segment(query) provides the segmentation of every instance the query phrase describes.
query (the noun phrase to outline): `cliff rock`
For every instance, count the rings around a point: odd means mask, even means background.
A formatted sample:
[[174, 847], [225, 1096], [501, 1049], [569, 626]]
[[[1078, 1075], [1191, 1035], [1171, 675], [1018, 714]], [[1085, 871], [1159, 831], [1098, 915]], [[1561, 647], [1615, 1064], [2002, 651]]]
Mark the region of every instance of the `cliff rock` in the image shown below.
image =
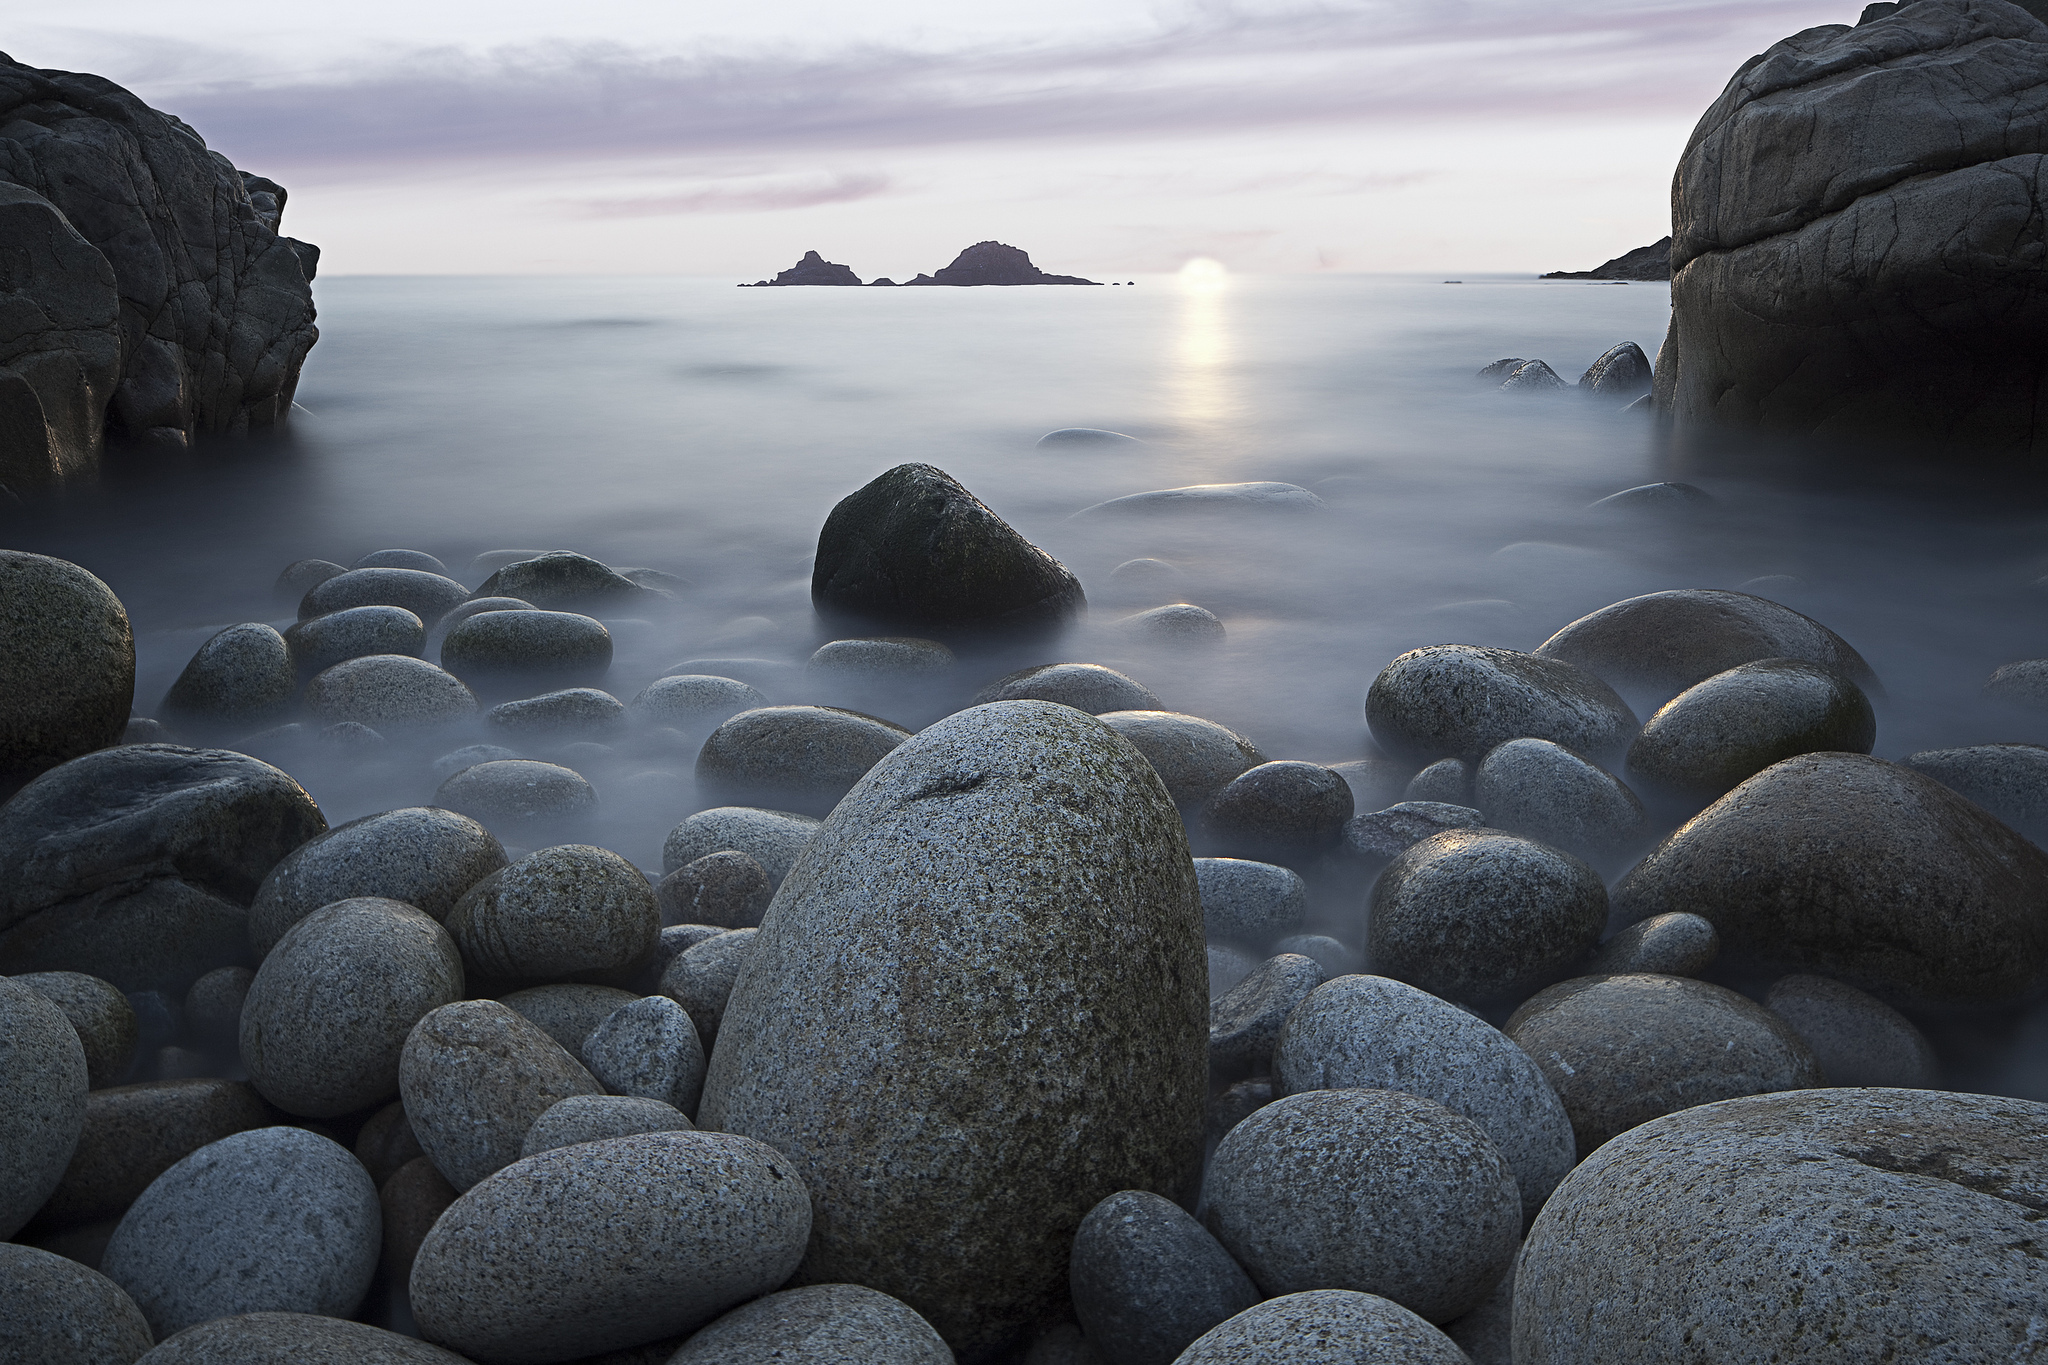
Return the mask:
[[1540, 279], [1582, 279], [1610, 281], [1652, 282], [1669, 280], [1671, 276], [1670, 258], [1671, 238], [1667, 236], [1650, 245], [1632, 250], [1589, 271], [1556, 271], [1543, 274]]

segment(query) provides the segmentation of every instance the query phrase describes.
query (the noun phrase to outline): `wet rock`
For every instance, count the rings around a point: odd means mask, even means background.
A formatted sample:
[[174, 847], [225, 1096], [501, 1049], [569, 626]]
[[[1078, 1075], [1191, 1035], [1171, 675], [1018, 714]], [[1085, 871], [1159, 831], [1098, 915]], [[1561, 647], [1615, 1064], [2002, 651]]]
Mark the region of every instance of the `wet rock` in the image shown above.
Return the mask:
[[2048, 1282], [2039, 1192], [2048, 1176], [2048, 1107], [2017, 1099], [1920, 1091], [1826, 1089], [1726, 1101], [1669, 1115], [1632, 1130], [1589, 1157], [1560, 1188], [1532, 1229], [1514, 1287], [1515, 1360], [1535, 1365], [1594, 1360], [1632, 1365], [1671, 1360], [1671, 1342], [1683, 1339], [1699, 1359], [1743, 1365], [1790, 1360], [1880, 1361], [1904, 1351], [1930, 1358], [2017, 1360], [2038, 1335]]
[[767, 697], [754, 687], [735, 679], [715, 676], [683, 674], [661, 678], [638, 694], [628, 707], [631, 718], [650, 724], [672, 726], [687, 732], [697, 732], [716, 727], [742, 711], [769, 705]]
[[436, 759], [430, 767], [431, 774], [444, 783], [462, 770], [485, 762], [517, 760], [523, 758], [519, 751], [498, 745], [478, 744], [457, 749]]
[[280, 599], [296, 604], [314, 587], [347, 571], [346, 566], [316, 558], [308, 558], [292, 562], [281, 571], [273, 586], [274, 594]]
[[82, 973], [66, 971], [22, 974], [11, 979], [45, 997], [63, 1013], [76, 1034], [84, 1054], [90, 1088], [99, 1090], [121, 1080], [135, 1054], [139, 1033], [135, 1012], [122, 992], [108, 981]]
[[288, 929], [257, 970], [239, 1025], [240, 1056], [258, 1093], [285, 1112], [319, 1119], [340, 1116], [383, 1103], [397, 1094], [399, 1056], [412, 1027], [427, 1013], [464, 996], [463, 960], [448, 932], [427, 915], [397, 900], [362, 896], [324, 906]]
[[1088, 1213], [1075, 1233], [1069, 1273], [1075, 1312], [1091, 1344], [1109, 1359], [1134, 1365], [1170, 1365], [1190, 1343], [1214, 1326], [1256, 1304], [1261, 1297], [1248, 1276], [1205, 1228], [1179, 1206], [1151, 1192], [1132, 1190], [1109, 1195]]
[[901, 683], [936, 680], [951, 674], [958, 665], [954, 652], [939, 642], [906, 636], [832, 640], [813, 653], [805, 666], [809, 680], [860, 690], [886, 689]]
[[122, 1218], [102, 1258], [101, 1270], [131, 1295], [159, 1339], [211, 1318], [263, 1310], [300, 1312], [340, 1318], [354, 1313], [368, 1289], [380, 1251], [381, 1220], [376, 1191], [365, 1171], [344, 1148], [304, 1129], [272, 1126], [221, 1138], [182, 1159], [153, 1181]]
[[663, 873], [674, 873], [698, 859], [724, 850], [741, 851], [757, 860], [777, 887], [819, 831], [821, 822], [814, 817], [790, 812], [748, 807], [719, 807], [697, 812], [683, 821], [666, 837], [663, 850]]
[[2048, 828], [2048, 747], [2029, 744], [2005, 743], [1916, 752], [1899, 761], [1900, 765], [1934, 778], [2038, 843]]
[[1623, 929], [1602, 945], [1585, 970], [1586, 975], [1648, 974], [1691, 977], [1701, 976], [1719, 955], [1720, 941], [1712, 923], [1694, 914], [1676, 912], [1653, 916]]
[[633, 992], [611, 986], [568, 982], [559, 982], [523, 989], [501, 996], [499, 1000], [550, 1036], [572, 1056], [580, 1058], [584, 1041], [614, 1011], [638, 998]]
[[352, 721], [385, 732], [435, 728], [456, 723], [477, 714], [477, 698], [456, 677], [421, 659], [395, 655], [380, 655], [348, 660], [324, 670], [307, 684], [303, 702], [315, 718], [330, 723]]
[[350, 659], [378, 655], [418, 656], [424, 647], [426, 631], [421, 618], [402, 607], [378, 605], [346, 609], [300, 622], [287, 630], [282, 637], [300, 674], [313, 674]]
[[33, 1365], [128, 1365], [150, 1349], [154, 1338], [139, 1309], [117, 1284], [75, 1260], [29, 1246], [0, 1243], [0, 1340], [9, 1360]]
[[1626, 851], [1645, 838], [1647, 819], [1642, 803], [1627, 785], [1607, 771], [1559, 745], [1543, 739], [1517, 739], [1496, 747], [1479, 763], [1474, 782], [1474, 804], [1486, 813], [1487, 824], [1587, 858], [1602, 858]]
[[720, 725], [706, 740], [696, 760], [695, 775], [706, 798], [733, 803], [750, 803], [819, 815], [827, 814], [865, 773], [910, 735], [907, 730], [875, 717], [831, 707], [786, 705], [743, 712]]
[[1366, 948], [1375, 970], [1456, 1002], [1511, 1003], [1566, 974], [1593, 949], [1608, 919], [1608, 897], [1598, 873], [1567, 853], [1492, 829], [1445, 831], [1413, 846], [1388, 864], [1371, 892]]
[[1207, 939], [1263, 946], [1299, 928], [1309, 909], [1307, 884], [1293, 870], [1273, 864], [1232, 858], [1197, 858], [1194, 862]]
[[1578, 1158], [1571, 1120], [1561, 1099], [1534, 1060], [1513, 1040], [1466, 1011], [1404, 983], [1379, 976], [1345, 976], [1320, 984], [1286, 1020], [1272, 1067], [1282, 1094], [1357, 1088], [1399, 1090], [1432, 1100], [1476, 1123], [1499, 1150], [1515, 1177], [1524, 1219], [1532, 1218]]
[[273, 1125], [279, 1118], [247, 1083], [213, 1079], [170, 1079], [95, 1090], [86, 1097], [77, 1144], [60, 1182], [36, 1215], [39, 1226], [69, 1226], [120, 1215], [159, 1175], [196, 1150], [234, 1134]]
[[300, 1313], [259, 1312], [214, 1319], [191, 1327], [162, 1343], [145, 1358], [149, 1365], [326, 1365], [330, 1362], [345, 1362], [349, 1365], [464, 1365], [464, 1358], [423, 1341], [362, 1323]]
[[566, 1146], [652, 1132], [697, 1131], [688, 1117], [674, 1106], [653, 1098], [625, 1095], [580, 1095], [562, 1099], [537, 1118], [523, 1139], [521, 1158]]
[[405, 1115], [402, 1101], [394, 1101], [380, 1109], [367, 1120], [359, 1131], [353, 1149], [358, 1161], [362, 1163], [380, 1189], [403, 1165], [425, 1156]]
[[2004, 664], [1994, 671], [1983, 688], [1985, 696], [2019, 707], [2035, 711], [2048, 709], [2048, 660], [2033, 659]]
[[472, 595], [461, 583], [440, 574], [413, 569], [374, 567], [351, 570], [318, 583], [308, 591], [297, 609], [300, 621], [360, 606], [396, 606], [410, 611], [430, 628], [445, 613]]
[[1359, 957], [1356, 952], [1337, 940], [1325, 935], [1293, 935], [1280, 939], [1274, 946], [1277, 953], [1292, 953], [1308, 957], [1322, 966], [1326, 978], [1345, 974], [1358, 970]]
[[1438, 645], [1400, 655], [1377, 676], [1367, 694], [1366, 717], [1375, 740], [1392, 754], [1419, 761], [1456, 756], [1475, 762], [1499, 744], [1522, 737], [1544, 738], [1597, 761], [1620, 753], [1638, 727], [1635, 716], [1611, 687], [1586, 671], [1560, 660], [1506, 650], [1464, 645]]
[[445, 921], [468, 969], [480, 978], [509, 980], [600, 975], [624, 971], [652, 951], [661, 929], [655, 895], [644, 874], [618, 854], [591, 845], [562, 845], [539, 850], [486, 878], [466, 892]]
[[1827, 1085], [1932, 1089], [1940, 1084], [1940, 1070], [1933, 1046], [1910, 1021], [1882, 1001], [1842, 983], [1812, 975], [1791, 975], [1774, 982], [1765, 999], [1766, 1008], [1786, 1021], [1813, 1050]]
[[443, 667], [470, 684], [489, 690], [520, 685], [591, 686], [603, 680], [613, 659], [613, 640], [607, 627], [591, 617], [562, 611], [509, 609], [474, 614], [456, 624], [442, 640], [439, 656]]
[[1716, 499], [1694, 485], [1679, 482], [1663, 482], [1632, 487], [1597, 500], [1586, 508], [1591, 513], [1628, 513], [1681, 515], [1696, 513], [1712, 505]]
[[1162, 711], [1120, 711], [1101, 714], [1099, 718], [1146, 757], [1178, 807], [1197, 807], [1237, 776], [1268, 760], [1249, 740], [1226, 728], [1197, 717]]
[[413, 549], [392, 548], [370, 552], [358, 558], [350, 565], [349, 569], [380, 568], [401, 568], [446, 575], [447, 569], [445, 563], [431, 554]]
[[1408, 781], [1400, 797], [1401, 803], [1470, 807], [1474, 800], [1475, 764], [1460, 758], [1443, 758], [1427, 764]]
[[486, 712], [486, 721], [501, 731], [522, 738], [607, 733], [624, 721], [626, 706], [608, 693], [592, 688], [574, 688], [499, 704]]
[[527, 559], [511, 562], [497, 569], [472, 595], [477, 598], [509, 595], [550, 611], [601, 611], [611, 615], [643, 610], [667, 600], [668, 594], [641, 585], [586, 556], [566, 551], [551, 551]]
[[571, 820], [596, 810], [598, 796], [587, 780], [569, 768], [533, 760], [501, 759], [478, 763], [461, 769], [442, 783], [434, 798], [435, 804], [475, 818], [514, 827], [532, 823]]
[[1623, 342], [1611, 348], [1596, 359], [1578, 381], [1577, 386], [1580, 391], [1596, 397], [1627, 401], [1650, 391], [1652, 379], [1651, 363], [1639, 345], [1633, 342]]
[[68, 561], [22, 552], [0, 550], [0, 778], [20, 780], [120, 741], [133, 703], [135, 662], [133, 638], [125, 608], [109, 588], [95, 576]]
[[1653, 714], [1628, 749], [1630, 774], [1661, 790], [1701, 802], [1714, 800], [1748, 778], [1785, 759], [1809, 752], [1869, 753], [1875, 738], [1876, 722], [1869, 700], [1853, 682], [1826, 668], [1790, 659], [1769, 659], [1739, 666], [1693, 685]]
[[1120, 672], [1100, 665], [1080, 663], [1060, 663], [1035, 666], [1013, 672], [984, 687], [976, 695], [970, 705], [1009, 700], [1037, 700], [1059, 703], [1095, 715], [1117, 711], [1158, 709], [1159, 700], [1152, 692]]
[[1777, 764], [1740, 785], [1664, 841], [1613, 888], [1615, 911], [1624, 923], [1683, 910], [1713, 923], [1728, 961], [1743, 969], [1828, 975], [1899, 1003], [1957, 1006], [1988, 1005], [2031, 998], [2048, 976], [2048, 923], [2037, 911], [2048, 895], [2048, 855], [1934, 780], [1880, 760], [1851, 754], [1809, 754]]
[[774, 892], [774, 882], [755, 858], [738, 850], [724, 850], [696, 859], [664, 877], [655, 890], [663, 925], [705, 924], [734, 929], [758, 926]]
[[1353, 817], [1345, 826], [1339, 843], [1342, 852], [1372, 870], [1385, 865], [1407, 849], [1429, 837], [1450, 830], [1479, 828], [1486, 822], [1479, 811], [1467, 806], [1443, 802], [1403, 801], [1378, 811]]
[[732, 1310], [693, 1335], [669, 1361], [669, 1365], [772, 1365], [800, 1358], [858, 1361], [878, 1365], [953, 1365], [954, 1355], [927, 1321], [901, 1301], [856, 1284], [828, 1284], [785, 1290]]
[[1266, 960], [1211, 1004], [1208, 1058], [1212, 1076], [1227, 1079], [1271, 1072], [1274, 1051], [1290, 1013], [1324, 980], [1324, 970], [1316, 961], [1303, 955], [1284, 953]]
[[85, 1051], [69, 1020], [55, 1003], [26, 983], [0, 977], [0, 1236], [11, 1238], [58, 1186], [76, 1147], [83, 1126], [89, 1080]]
[[379, 1269], [392, 1281], [402, 1283], [408, 1278], [420, 1246], [431, 1227], [459, 1195], [424, 1155], [409, 1160], [378, 1189], [382, 1224], [382, 1257]]
[[1293, 513], [1312, 512], [1326, 506], [1318, 495], [1297, 485], [1272, 480], [1237, 483], [1195, 485], [1137, 493], [1091, 505], [1074, 514], [1077, 518], [1107, 515], [1201, 514], [1221, 512]]
[[[1185, 1196], [1199, 1172], [1205, 1073], [1199, 902], [1180, 822], [1155, 774], [1101, 723], [1069, 708], [1041, 702], [1000, 702], [947, 717], [891, 753], [835, 811], [780, 892], [727, 1006], [706, 1084], [700, 1123], [788, 1146], [818, 1205], [819, 1226], [801, 1273], [810, 1281], [858, 1277], [916, 1307], [969, 1362], [1021, 1344], [1031, 1323], [1066, 1295], [1061, 1258], [1085, 1210], [1115, 1189], [1148, 1188]], [[868, 965], [858, 974], [824, 968], [847, 954]], [[872, 1069], [886, 1057], [894, 1083], [875, 1087]], [[1024, 1074], [1061, 1078], [1057, 1085], [1021, 1085]], [[873, 1151], [892, 1153], [887, 1174], [872, 1167]], [[954, 1118], [935, 1126], [928, 1118], [938, 1104]]]
[[1259, 1304], [1211, 1330], [1179, 1357], [1175, 1365], [1350, 1365], [1361, 1360], [1387, 1365], [1470, 1365], [1456, 1344], [1424, 1318], [1379, 1295], [1328, 1288], [1289, 1294]]
[[1709, 983], [1675, 977], [1626, 975], [1579, 978], [1552, 986], [1522, 1003], [1504, 1031], [1537, 1061], [1569, 1112], [1580, 1153], [1590, 1153], [1616, 1135], [1661, 1115], [1713, 1101], [1820, 1085], [1823, 1079], [1813, 1051], [1784, 1020], [1734, 992]]
[[189, 1035], [204, 1047], [215, 1051], [230, 1052], [237, 1048], [240, 1016], [255, 974], [248, 967], [230, 966], [216, 969], [199, 977], [188, 990], [182, 1003]]
[[1520, 1237], [1523, 1206], [1507, 1161], [1475, 1123], [1431, 1100], [1395, 1091], [1349, 1089], [1295, 1094], [1266, 1105], [1231, 1129], [1214, 1154], [1206, 1184], [1207, 1224], [1266, 1295], [1296, 1294], [1304, 1285], [1380, 1294], [1432, 1322], [1454, 1319], [1480, 1301], [1510, 1263]]
[[696, 1112], [706, 1069], [706, 1053], [698, 1028], [679, 1003], [664, 996], [648, 996], [625, 1004], [605, 1019], [584, 1041], [580, 1054], [587, 1068], [612, 1094], [655, 1099], [687, 1114]]
[[470, 1356], [504, 1362], [542, 1362], [608, 1350], [693, 1330], [738, 1304], [777, 1288], [799, 1264], [812, 1223], [808, 1197], [791, 1161], [762, 1143], [727, 1133], [662, 1131], [555, 1149], [519, 1161], [458, 1199], [427, 1235], [409, 1284], [413, 1311], [425, 1336]]
[[228, 627], [208, 639], [195, 654], [164, 697], [160, 708], [163, 715], [185, 724], [200, 725], [261, 720], [282, 712], [297, 685], [291, 650], [276, 630], [262, 623], [247, 623]]
[[707, 1052], [716, 1039], [732, 990], [755, 942], [756, 929], [740, 929], [706, 939], [686, 949], [669, 963], [661, 978], [660, 992], [688, 1013], [703, 1040]]
[[1328, 767], [1304, 762], [1266, 762], [1242, 773], [1213, 794], [1205, 803], [1199, 817], [1200, 830], [1223, 851], [1247, 857], [1309, 862], [1338, 843], [1344, 824], [1354, 815], [1350, 787]]
[[1136, 640], [1152, 645], [1173, 646], [1213, 644], [1222, 642], [1228, 636], [1224, 624], [1214, 613], [1193, 604], [1175, 603], [1154, 608], [1129, 616], [1118, 623], [1120, 629]]
[[357, 897], [380, 897], [403, 902], [437, 921], [444, 921], [464, 891], [507, 864], [503, 846], [480, 823], [455, 811], [430, 807], [408, 807], [361, 817], [302, 844], [270, 870], [249, 910], [249, 936], [259, 954], [267, 954], [288, 928], [322, 906]]

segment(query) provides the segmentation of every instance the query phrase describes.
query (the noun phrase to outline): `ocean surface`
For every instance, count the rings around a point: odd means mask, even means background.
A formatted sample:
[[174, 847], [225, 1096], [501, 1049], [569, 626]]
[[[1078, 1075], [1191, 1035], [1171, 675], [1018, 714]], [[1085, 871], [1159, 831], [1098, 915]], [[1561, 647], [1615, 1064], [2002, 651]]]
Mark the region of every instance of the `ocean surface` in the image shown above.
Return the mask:
[[[1612, 344], [1633, 340], [1654, 356], [1669, 314], [1669, 288], [1489, 277], [1143, 277], [1119, 288], [745, 289], [702, 278], [330, 278], [316, 284], [322, 338], [306, 366], [290, 437], [119, 462], [100, 487], [0, 511], [0, 544], [74, 559], [106, 580], [127, 604], [138, 636], [137, 713], [148, 716], [197, 645], [225, 624], [294, 618], [271, 586], [285, 563], [400, 547], [433, 552], [472, 587], [479, 552], [563, 548], [688, 579], [672, 610], [611, 623], [618, 654], [607, 688], [625, 700], [687, 658], [744, 656], [800, 662], [826, 638], [809, 607], [810, 552], [834, 502], [904, 460], [937, 464], [1079, 574], [1091, 597], [1090, 617], [1056, 644], [967, 656], [953, 690], [870, 706], [909, 726], [928, 723], [1010, 668], [1065, 658], [1123, 667], [1176, 709], [1231, 725], [1272, 757], [1337, 762], [1370, 753], [1361, 700], [1375, 673], [1403, 649], [1448, 641], [1531, 648], [1573, 619], [1619, 598], [1672, 587], [1743, 587], [1811, 614], [1854, 643], [1880, 675], [1878, 755], [2001, 740], [2048, 741], [2048, 719], [1985, 700], [1981, 684], [1999, 663], [2048, 654], [2048, 511], [2032, 491], [1941, 470], [1915, 483], [1881, 479], [1856, 460], [1795, 470], [1762, 445], [1680, 457], [1651, 418], [1567, 393], [1518, 398], [1473, 382], [1474, 372], [1502, 356], [1543, 358], [1569, 381]], [[661, 835], [697, 807], [688, 753], [622, 745], [578, 759], [603, 803], [592, 838], [658, 870]], [[312, 760], [293, 770], [334, 821], [433, 798], [430, 760], [483, 731], [426, 751], [410, 741], [376, 762]], [[1254, 507], [1205, 516], [1074, 515], [1094, 503], [1151, 488], [1278, 480], [1312, 489], [1326, 505], [1306, 512]], [[1229, 631], [1216, 648], [1142, 649], [1116, 623], [1130, 612], [1176, 598], [1209, 607]], [[2040, 1019], [2001, 1025], [1996, 1074], [1959, 1078], [2048, 1099], [2048, 1040]], [[1620, 489], [1678, 477], [1717, 499], [1696, 518], [1626, 515], [1588, 505]], [[1110, 570], [1140, 556], [1178, 567], [1172, 591], [1118, 593]], [[1041, 434], [1062, 427], [1111, 428], [1143, 444], [1037, 449]]]

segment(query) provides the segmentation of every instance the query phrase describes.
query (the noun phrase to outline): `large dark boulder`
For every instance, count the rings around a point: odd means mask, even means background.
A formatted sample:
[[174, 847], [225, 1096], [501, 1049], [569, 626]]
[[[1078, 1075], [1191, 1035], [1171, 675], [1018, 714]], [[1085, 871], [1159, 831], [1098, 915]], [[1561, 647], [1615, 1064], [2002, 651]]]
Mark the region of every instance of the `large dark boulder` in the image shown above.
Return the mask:
[[1048, 274], [1033, 264], [1025, 251], [998, 242], [984, 241], [964, 249], [952, 263], [929, 276], [921, 274], [906, 283], [910, 285], [930, 285], [953, 286], [1058, 284], [1063, 285], [1097, 285], [1101, 282], [1078, 277]]
[[[99, 76], [31, 69], [0, 54], [0, 179], [46, 201], [100, 260], [92, 261], [67, 237], [52, 238], [51, 266], [64, 262], [69, 292], [91, 302], [69, 335], [80, 337], [75, 383], [56, 359], [38, 362], [37, 375], [27, 375], [9, 352], [25, 354], [41, 324], [32, 309], [0, 314], [0, 363], [22, 374], [49, 416], [60, 418], [67, 433], [81, 424], [77, 404], [97, 402], [109, 435], [186, 446], [198, 435], [262, 430], [284, 424], [302, 364], [317, 336], [310, 286], [318, 249], [278, 235], [286, 192], [273, 182], [238, 171], [190, 127]], [[118, 295], [118, 382], [105, 383], [106, 345], [98, 311], [109, 269]], [[0, 373], [0, 467], [19, 457], [12, 434], [27, 401]], [[7, 206], [32, 218], [41, 209], [15, 194]]]
[[120, 742], [133, 700], [135, 657], [132, 632], [125, 608], [108, 586], [83, 568], [63, 560], [22, 552], [0, 550], [0, 785], [32, 777], [70, 759]]
[[43, 487], [95, 466], [101, 451], [105, 411], [119, 377], [122, 350], [119, 320], [120, 299], [112, 267], [51, 202], [26, 187], [0, 181], [0, 258], [8, 263], [0, 275], [0, 484], [18, 491]]
[[1656, 374], [1656, 405], [1683, 423], [1711, 423], [1834, 439], [1906, 441], [1941, 452], [1974, 450], [2040, 457], [2048, 447], [2048, 222], [2038, 208], [2048, 188], [2048, 27], [2022, 7], [1997, 0], [1916, 0], [1855, 27], [1821, 26], [1793, 35], [1744, 65], [1699, 122], [1673, 183], [1673, 317]]

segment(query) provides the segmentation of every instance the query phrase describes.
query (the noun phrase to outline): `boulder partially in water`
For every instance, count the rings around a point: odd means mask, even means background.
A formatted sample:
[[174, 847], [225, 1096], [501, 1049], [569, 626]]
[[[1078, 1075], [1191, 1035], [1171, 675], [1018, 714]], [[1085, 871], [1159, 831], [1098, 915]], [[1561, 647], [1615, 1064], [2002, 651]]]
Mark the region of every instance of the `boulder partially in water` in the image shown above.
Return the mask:
[[[31, 777], [65, 761], [120, 742], [133, 699], [135, 664], [133, 636], [125, 608], [107, 585], [86, 570], [67, 561], [24, 552], [0, 551], [0, 782]], [[0, 449], [11, 439], [0, 425]]]

